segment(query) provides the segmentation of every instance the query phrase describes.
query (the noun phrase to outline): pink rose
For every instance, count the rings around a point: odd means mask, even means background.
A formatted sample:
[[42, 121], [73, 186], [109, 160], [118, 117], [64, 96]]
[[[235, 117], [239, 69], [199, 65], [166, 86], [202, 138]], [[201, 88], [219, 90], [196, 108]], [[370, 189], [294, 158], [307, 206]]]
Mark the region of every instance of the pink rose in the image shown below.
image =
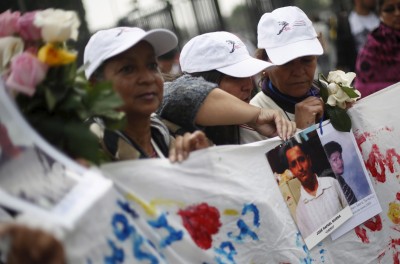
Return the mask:
[[36, 90], [36, 86], [44, 80], [47, 72], [48, 66], [41, 62], [33, 55], [27, 52], [24, 52], [14, 57], [11, 61], [11, 66], [10, 68], [11, 72], [6, 81], [6, 84], [8, 88], [18, 91], [30, 96], [33, 96]]
[[25, 40], [40, 40], [41, 38], [41, 29], [35, 26], [34, 24], [35, 16], [37, 12], [38, 11], [34, 11], [32, 12], [28, 12], [24, 14], [19, 18], [17, 22], [17, 26], [20, 36]]
[[17, 22], [20, 16], [20, 12], [17, 11], [12, 13], [10, 12], [12, 11], [8, 10], [0, 14], [0, 37], [9, 36], [10, 36], [17, 32], [18, 28], [17, 27]]

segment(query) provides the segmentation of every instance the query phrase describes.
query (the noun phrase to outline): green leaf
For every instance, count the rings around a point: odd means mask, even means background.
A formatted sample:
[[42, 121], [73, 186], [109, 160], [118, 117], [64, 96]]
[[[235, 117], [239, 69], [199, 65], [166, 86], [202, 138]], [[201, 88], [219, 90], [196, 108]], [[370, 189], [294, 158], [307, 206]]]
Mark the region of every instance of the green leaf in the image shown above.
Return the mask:
[[319, 75], [319, 80], [322, 80], [326, 82], [327, 83], [329, 83], [326, 77], [321, 73]]
[[108, 119], [119, 120], [123, 119], [125, 115], [125, 113], [124, 112], [120, 112], [111, 110], [106, 111], [102, 112], [101, 116]]
[[98, 164], [99, 160], [99, 147], [98, 139], [90, 131], [88, 125], [77, 121], [72, 121], [66, 122], [66, 119], [59, 116], [47, 116], [46, 119], [42, 118], [37, 118], [34, 120], [29, 120], [31, 124], [35, 129], [40, 134], [52, 145], [72, 158], [82, 158]]
[[100, 98], [94, 102], [91, 109], [93, 114], [102, 115], [103, 113], [111, 111], [116, 109], [122, 105], [121, 103], [122, 101], [120, 97], [116, 94], [110, 94], [110, 95]]
[[69, 112], [70, 111], [78, 111], [83, 108], [85, 108], [83, 104], [82, 106], [82, 101], [80, 96], [77, 94], [72, 94], [68, 96], [67, 96], [63, 102], [62, 105], [60, 105], [59, 109], [63, 111]]
[[85, 124], [81, 124], [77, 123], [75, 124], [69, 124], [68, 127], [65, 127], [65, 132], [68, 136], [66, 138], [66, 142], [65, 149], [69, 150], [69, 152], [73, 157], [78, 158], [82, 158], [88, 160], [97, 164], [99, 163], [99, 150], [100, 146], [98, 140], [93, 133], [90, 132], [89, 127]]
[[349, 132], [351, 129], [351, 120], [345, 109], [340, 108], [338, 107], [333, 107], [329, 105], [325, 104], [326, 111], [327, 113], [332, 125], [336, 130], [344, 132]]
[[[322, 98], [324, 102], [327, 102], [329, 95], [328, 89], [326, 84], [322, 82], [319, 79], [318, 82], [319, 85], [321, 98]], [[322, 73], [320, 76], [324, 77], [323, 76]]]
[[125, 126], [126, 128], [126, 120], [125, 115], [121, 117], [118, 117], [118, 119], [103, 118], [103, 120], [105, 124], [106, 127], [113, 130], [122, 130]]
[[111, 128], [118, 129], [124, 126], [126, 121], [124, 113], [117, 110], [123, 103], [119, 95], [113, 90], [110, 82], [100, 82], [93, 86], [84, 76], [84, 71], [76, 69], [76, 62], [71, 64], [62, 66], [50, 67], [47, 73], [46, 79], [38, 86], [33, 97], [29, 97], [22, 94], [18, 95], [16, 99], [19, 106], [25, 117], [32, 126], [52, 145], [67, 154], [72, 158], [83, 158], [97, 164], [102, 161], [106, 161], [106, 156], [99, 149], [98, 139], [91, 133], [88, 126], [85, 122], [89, 117], [96, 116], [102, 117], [107, 127]]
[[51, 90], [46, 88], [45, 91], [45, 95], [47, 106], [50, 111], [53, 111], [55, 106], [56, 106], [57, 102], [57, 100], [54, 94], [53, 94]]
[[358, 98], [359, 96], [355, 91], [353, 88], [348, 87], [344, 86], [340, 86], [345, 93], [351, 98]]

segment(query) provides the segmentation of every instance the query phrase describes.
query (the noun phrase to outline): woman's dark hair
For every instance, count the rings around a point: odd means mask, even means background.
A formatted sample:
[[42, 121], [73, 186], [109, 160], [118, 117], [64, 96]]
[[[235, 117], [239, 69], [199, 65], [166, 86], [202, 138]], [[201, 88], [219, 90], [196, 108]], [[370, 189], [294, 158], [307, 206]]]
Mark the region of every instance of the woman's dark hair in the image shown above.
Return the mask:
[[[266, 61], [269, 61], [269, 58], [267, 54], [265, 49], [261, 49], [259, 47], [255, 52], [255, 58]], [[262, 84], [265, 79], [266, 79], [266, 75], [265, 77], [262, 71], [260, 74], [259, 72], [260, 79], [259, 77], [259, 82], [256, 84], [260, 87], [262, 87]]]
[[103, 62], [92, 74], [89, 78], [89, 80], [91, 80], [95, 82], [102, 81], [105, 79], [104, 74], [104, 68], [105, 62]]
[[177, 79], [183, 75], [182, 73], [173, 74], [169, 73], [161, 73], [163, 77], [165, 83], [166, 82], [171, 82]]
[[287, 159], [286, 152], [290, 149], [294, 148], [294, 147], [298, 146], [303, 153], [307, 156], [309, 156], [308, 147], [303, 142], [303, 144], [298, 142], [296, 139], [293, 138], [286, 142], [285, 142], [283, 146], [279, 149], [278, 156], [279, 156], [283, 166], [286, 168], [289, 168], [288, 160]]
[[[203, 77], [206, 81], [220, 85], [220, 83], [225, 75], [225, 74], [222, 73], [216, 70], [212, 70], [210, 71], [201, 72], [191, 73], [186, 73], [194, 77]], [[164, 73], [162, 74], [165, 82], [171, 82], [177, 79], [185, 74], [185, 73], [174, 74], [166, 74]]]
[[220, 83], [225, 75], [225, 74], [222, 73], [216, 70], [210, 70], [212, 71], [198, 72], [194, 73], [190, 73], [191, 76], [196, 77], [203, 77], [206, 81], [214, 83], [218, 85], [220, 85]]
[[335, 152], [343, 153], [342, 152], [342, 148], [340, 144], [335, 141], [330, 141], [324, 145], [324, 148], [328, 158]]
[[255, 53], [255, 57], [258, 59], [266, 61], [270, 60], [269, 59], [269, 58], [265, 50], [266, 49], [262, 49], [258, 48], [260, 49], [256, 49]]
[[385, 1], [386, 0], [377, 0], [376, 5], [376, 11], [379, 16], [379, 14], [383, 5]]

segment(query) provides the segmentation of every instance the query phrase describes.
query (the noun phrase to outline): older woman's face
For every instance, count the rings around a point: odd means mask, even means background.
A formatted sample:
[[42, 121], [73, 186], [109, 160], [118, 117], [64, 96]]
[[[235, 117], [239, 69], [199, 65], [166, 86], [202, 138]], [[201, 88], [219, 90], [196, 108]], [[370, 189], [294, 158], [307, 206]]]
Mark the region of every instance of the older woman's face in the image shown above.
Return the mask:
[[303, 57], [297, 58], [283, 65], [273, 67], [268, 69], [267, 73], [269, 78], [274, 86], [282, 93], [294, 97], [300, 97], [305, 96], [310, 89], [314, 78], [314, 74], [317, 66], [317, 56], [305, 56]]
[[399, 30], [400, 30], [400, 0], [385, 0], [382, 5], [380, 11], [380, 17], [382, 22], [386, 25], [394, 29]]
[[153, 48], [147, 41], [142, 41], [131, 48], [107, 61], [104, 66], [104, 72], [105, 79], [112, 82], [113, 88], [122, 98], [124, 104], [121, 110], [128, 115], [138, 116], [139, 115], [147, 116], [156, 111], [161, 103], [163, 96], [163, 79], [158, 67], [155, 53]]

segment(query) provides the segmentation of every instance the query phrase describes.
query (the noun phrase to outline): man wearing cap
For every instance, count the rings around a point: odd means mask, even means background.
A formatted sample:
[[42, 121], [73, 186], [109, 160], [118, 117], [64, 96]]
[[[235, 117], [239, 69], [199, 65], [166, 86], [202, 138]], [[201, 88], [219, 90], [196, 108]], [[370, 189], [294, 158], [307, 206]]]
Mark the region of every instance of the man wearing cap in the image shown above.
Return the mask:
[[[204, 129], [206, 134], [216, 145], [229, 144], [240, 144], [239, 125], [243, 123], [238, 117], [250, 109], [248, 104], [253, 87], [252, 76], [271, 66], [271, 63], [251, 57], [244, 43], [235, 35], [231, 33], [221, 31], [203, 34], [192, 38], [183, 48], [180, 55], [180, 65], [184, 74], [175, 80], [165, 84], [164, 100], [159, 110], [160, 117], [179, 126], [185, 131], [192, 131], [196, 129]], [[202, 122], [195, 118], [200, 113], [211, 108], [203, 106], [210, 103], [211, 107], [220, 106], [222, 111], [236, 112], [231, 122], [228, 118], [217, 123], [207, 122]], [[221, 89], [241, 100], [233, 108], [222, 107], [226, 100], [222, 98]], [[278, 112], [265, 111], [266, 114], [274, 116], [273, 120], [284, 119]], [[288, 128], [290, 135], [295, 129], [295, 125], [285, 120], [284, 126]], [[204, 115], [204, 120], [208, 120], [221, 113], [210, 111], [208, 115]], [[265, 136], [273, 136], [270, 130]]]
[[297, 128], [303, 129], [313, 124], [323, 117], [324, 108], [322, 100], [317, 96], [319, 93], [319, 89], [313, 86], [313, 80], [317, 64], [317, 56], [323, 54], [323, 49], [318, 38], [311, 21], [302, 10], [294, 6], [289, 6], [276, 9], [269, 13], [265, 13], [261, 18], [258, 25], [258, 43], [257, 58], [273, 63], [275, 65], [262, 72], [261, 90], [250, 102], [250, 104], [261, 107], [279, 110], [288, 120], [295, 121]]

